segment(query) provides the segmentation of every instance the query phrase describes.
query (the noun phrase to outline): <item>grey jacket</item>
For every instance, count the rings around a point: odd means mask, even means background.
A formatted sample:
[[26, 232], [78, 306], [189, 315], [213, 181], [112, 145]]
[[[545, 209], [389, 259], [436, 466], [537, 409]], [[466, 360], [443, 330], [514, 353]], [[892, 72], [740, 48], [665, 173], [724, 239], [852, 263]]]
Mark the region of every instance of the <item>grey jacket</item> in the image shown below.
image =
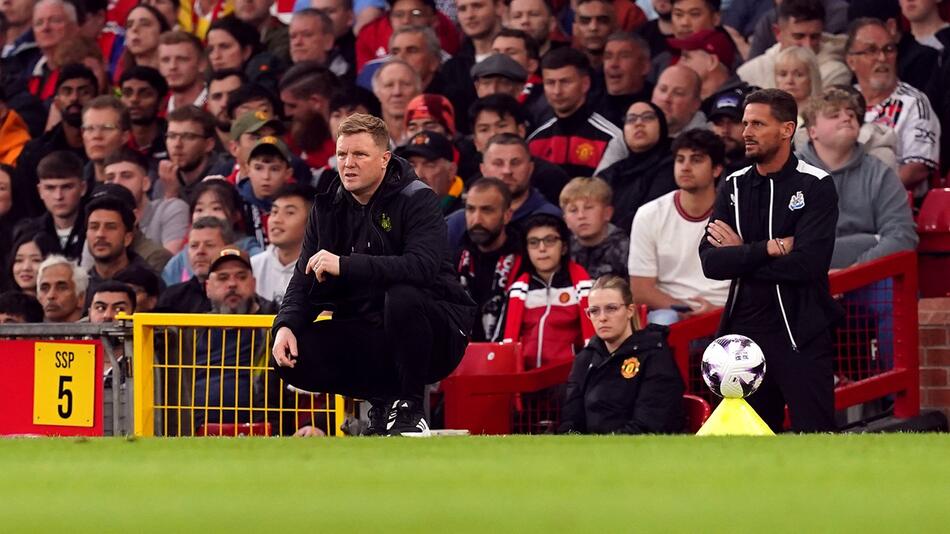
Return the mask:
[[[906, 191], [896, 174], [881, 161], [867, 154], [863, 146], [858, 144], [852, 157], [842, 168], [830, 173], [837, 189], [839, 201], [839, 216], [837, 224], [835, 246], [830, 268], [843, 268], [905, 250], [913, 250], [919, 242]], [[808, 142], [798, 153], [800, 159], [823, 169], [828, 168], [818, 156], [812, 142]]]

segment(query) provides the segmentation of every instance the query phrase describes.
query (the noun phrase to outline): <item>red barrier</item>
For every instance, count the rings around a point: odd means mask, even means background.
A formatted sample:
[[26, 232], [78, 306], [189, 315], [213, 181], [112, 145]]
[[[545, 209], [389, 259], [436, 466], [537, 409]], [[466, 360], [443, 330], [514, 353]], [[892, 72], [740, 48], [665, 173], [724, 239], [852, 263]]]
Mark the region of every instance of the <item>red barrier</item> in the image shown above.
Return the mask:
[[[845, 318], [836, 329], [836, 409], [842, 409], [894, 394], [894, 415], [900, 417], [910, 417], [919, 414], [919, 377], [917, 315], [917, 258], [915, 252], [903, 252], [833, 273], [830, 277], [831, 290], [845, 309]], [[522, 373], [503, 375], [450, 377], [442, 382], [445, 399], [446, 428], [470, 428], [471, 416], [466, 412], [478, 396], [523, 393], [524, 408], [519, 411], [477, 415], [485, 426], [485, 420], [492, 420], [490, 433], [537, 433], [547, 431], [557, 424], [559, 405], [557, 391], [566, 381], [571, 366], [569, 362]], [[681, 321], [671, 327], [668, 340], [687, 386], [687, 392], [715, 403], [716, 399], [701, 380], [700, 367], [702, 352], [717, 330], [722, 310]], [[469, 429], [476, 432], [487, 431], [484, 427]]]

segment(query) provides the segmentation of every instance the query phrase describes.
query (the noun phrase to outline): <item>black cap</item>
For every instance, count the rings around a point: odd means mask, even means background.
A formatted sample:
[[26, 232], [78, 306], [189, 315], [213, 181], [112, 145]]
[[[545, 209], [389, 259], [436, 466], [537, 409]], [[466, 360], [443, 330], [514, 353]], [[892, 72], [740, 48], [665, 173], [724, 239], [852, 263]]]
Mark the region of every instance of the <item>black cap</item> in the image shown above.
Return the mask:
[[742, 120], [744, 96], [740, 91], [730, 90], [732, 91], [725, 91], [715, 96], [708, 117], [711, 121], [717, 117], [724, 116], [732, 119], [738, 122]]
[[85, 209], [86, 219], [90, 214], [99, 209], [105, 209], [119, 212], [129, 232], [133, 230], [135, 225], [136, 219], [134, 211], [136, 204], [134, 197], [128, 189], [121, 185], [110, 183], [103, 183], [96, 186]]
[[396, 155], [404, 158], [408, 158], [414, 156], [420, 156], [428, 160], [444, 159], [448, 161], [454, 161], [454, 149], [452, 144], [445, 136], [433, 131], [422, 131], [413, 136], [402, 146], [396, 149]]

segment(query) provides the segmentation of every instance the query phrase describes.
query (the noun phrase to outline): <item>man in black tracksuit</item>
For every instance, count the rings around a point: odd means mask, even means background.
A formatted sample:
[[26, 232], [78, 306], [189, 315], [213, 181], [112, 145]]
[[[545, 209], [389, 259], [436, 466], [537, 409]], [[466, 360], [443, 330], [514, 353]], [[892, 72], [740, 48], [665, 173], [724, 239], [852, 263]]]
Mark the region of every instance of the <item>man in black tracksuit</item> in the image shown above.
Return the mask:
[[799, 160], [792, 154], [790, 146], [798, 114], [794, 99], [783, 91], [772, 89], [753, 92], [746, 98], [743, 118], [746, 155], [755, 163], [730, 175], [720, 187], [705, 238], [699, 248], [704, 273], [710, 279], [733, 280], [718, 334], [741, 334], [751, 338], [764, 350], [767, 366], [765, 380], [756, 393], [747, 400], [774, 432], [782, 431], [785, 403], [789, 407], [793, 432], [834, 431], [833, 348], [830, 327], [842, 312], [829, 293], [828, 273], [834, 245], [838, 209], [835, 185], [826, 172]]
[[[321, 178], [305, 236], [303, 248], [274, 325], [274, 355], [278, 374], [291, 385], [307, 391], [332, 392], [371, 400], [370, 431], [374, 434], [429, 436], [422, 405], [423, 386], [446, 377], [461, 361], [474, 318], [474, 304], [460, 285], [450, 260], [446, 227], [435, 193], [415, 176], [409, 163], [388, 152], [389, 134], [384, 123], [376, 117], [356, 113], [340, 124], [337, 150], [340, 174]], [[332, 320], [313, 323], [323, 311], [333, 311]]]

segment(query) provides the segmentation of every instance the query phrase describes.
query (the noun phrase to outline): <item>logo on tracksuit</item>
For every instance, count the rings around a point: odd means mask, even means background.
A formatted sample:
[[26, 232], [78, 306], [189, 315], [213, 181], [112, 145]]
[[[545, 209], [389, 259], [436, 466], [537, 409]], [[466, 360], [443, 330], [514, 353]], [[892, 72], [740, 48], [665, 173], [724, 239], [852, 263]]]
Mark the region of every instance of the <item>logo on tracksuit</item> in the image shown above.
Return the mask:
[[392, 228], [392, 222], [390, 218], [387, 214], [383, 213], [380, 218], [380, 226], [385, 232], [389, 232]]
[[621, 365], [621, 376], [626, 379], [630, 379], [634, 377], [638, 373], [640, 366], [639, 360], [635, 357], [631, 357], [623, 361]]
[[802, 192], [798, 191], [793, 195], [791, 196], [789, 204], [789, 210], [793, 211], [795, 210], [802, 209], [805, 205], [804, 197]]

